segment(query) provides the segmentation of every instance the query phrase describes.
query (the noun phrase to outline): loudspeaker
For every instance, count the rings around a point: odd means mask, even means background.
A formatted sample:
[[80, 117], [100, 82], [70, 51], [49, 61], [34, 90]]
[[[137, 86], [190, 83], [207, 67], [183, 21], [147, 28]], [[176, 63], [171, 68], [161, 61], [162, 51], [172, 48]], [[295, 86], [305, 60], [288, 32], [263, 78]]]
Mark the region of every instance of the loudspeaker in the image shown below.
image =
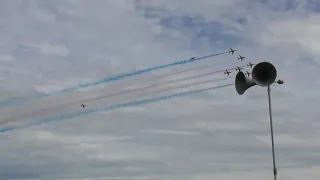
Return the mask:
[[[235, 80], [235, 87], [238, 94], [241, 95], [248, 89], [253, 86], [258, 85], [262, 87], [270, 86], [270, 85], [274, 83], [277, 77], [277, 71], [275, 67], [270, 63], [268, 62], [261, 62], [254, 66], [252, 70], [252, 78], [250, 78], [246, 77], [244, 73], [240, 71], [237, 74]], [[283, 83], [282, 79], [280, 81]], [[278, 80], [277, 83], [279, 83], [280, 84]]]

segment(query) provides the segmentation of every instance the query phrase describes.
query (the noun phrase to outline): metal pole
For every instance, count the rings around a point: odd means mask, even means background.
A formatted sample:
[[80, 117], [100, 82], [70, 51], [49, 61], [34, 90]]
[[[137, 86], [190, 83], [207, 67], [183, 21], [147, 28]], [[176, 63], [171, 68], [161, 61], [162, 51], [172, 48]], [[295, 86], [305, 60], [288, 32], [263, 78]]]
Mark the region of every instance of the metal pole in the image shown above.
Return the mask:
[[269, 108], [270, 124], [271, 135], [272, 149], [273, 165], [274, 176], [274, 180], [278, 179], [276, 178], [277, 174], [277, 171], [275, 159], [274, 141], [273, 132], [273, 124], [272, 117], [271, 102], [270, 90], [270, 86], [268, 86], [268, 94]]

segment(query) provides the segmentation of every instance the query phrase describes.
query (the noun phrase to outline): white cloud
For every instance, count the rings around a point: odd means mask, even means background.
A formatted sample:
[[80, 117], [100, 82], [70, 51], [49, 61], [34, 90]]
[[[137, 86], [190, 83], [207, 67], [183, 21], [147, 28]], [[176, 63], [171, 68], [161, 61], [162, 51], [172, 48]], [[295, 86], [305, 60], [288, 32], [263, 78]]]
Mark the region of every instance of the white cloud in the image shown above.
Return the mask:
[[270, 47], [271, 46], [279, 45], [279, 46], [283, 45], [285, 46], [289, 44], [296, 44], [300, 46], [304, 50], [308, 52], [317, 56], [320, 55], [320, 45], [318, 41], [319, 35], [318, 33], [320, 28], [319, 24], [320, 20], [320, 16], [316, 14], [305, 17], [295, 18], [289, 18], [281, 19], [274, 21], [270, 23], [266, 26], [267, 28], [265, 32], [262, 32], [261, 42]]
[[65, 45], [52, 45], [48, 43], [43, 43], [41, 44], [32, 44], [28, 45], [29, 47], [38, 49], [41, 53], [49, 55], [67, 56], [71, 53], [70, 52]]
[[[35, 85], [34, 87], [38, 92], [43, 93], [49, 93], [55, 91], [57, 91], [64, 88], [77, 85], [77, 84], [84, 83], [92, 81], [91, 79], [87, 78], [82, 79], [78, 78], [71, 78], [64, 81], [50, 81], [46, 83], [48, 84], [42, 85]], [[82, 89], [78, 91], [87, 91], [87, 89]]]
[[8, 62], [13, 61], [16, 59], [11, 55], [4, 55], [0, 54], [0, 62]]
[[193, 135], [198, 135], [198, 133], [194, 132], [183, 131], [173, 130], [148, 130], [144, 132], [152, 133], [161, 134], [176, 135], [186, 136]]

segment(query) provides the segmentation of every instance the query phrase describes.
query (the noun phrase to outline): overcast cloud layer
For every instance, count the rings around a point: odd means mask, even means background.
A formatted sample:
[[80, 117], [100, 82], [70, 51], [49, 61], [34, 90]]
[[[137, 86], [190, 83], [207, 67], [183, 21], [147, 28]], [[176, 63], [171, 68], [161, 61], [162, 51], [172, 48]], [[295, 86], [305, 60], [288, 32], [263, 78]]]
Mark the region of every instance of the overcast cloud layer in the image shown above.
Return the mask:
[[[316, 0], [196, 0], [100, 0], [28, 0], [1, 0], [0, 5], [0, 99], [49, 92], [85, 82], [98, 80], [103, 77], [181, 60], [223, 52], [230, 47], [237, 49], [236, 55], [223, 55], [188, 65], [154, 72], [57, 96], [50, 97], [16, 106], [0, 109], [1, 116], [0, 123], [9, 122], [2, 126], [31, 123], [37, 118], [48, 117], [82, 110], [79, 103], [83, 99], [121, 90], [224, 69], [263, 61], [273, 62], [278, 71], [278, 78], [283, 79], [285, 84], [272, 86], [272, 97], [278, 178], [282, 180], [314, 180], [320, 178], [320, 126], [319, 121], [320, 79], [318, 75], [320, 68], [320, 2]], [[199, 94], [112, 111], [95, 113], [85, 116], [23, 128], [0, 134], [0, 180], [14, 179], [53, 180], [61, 179], [173, 180], [242, 180], [253, 179], [266, 180], [272, 178], [272, 166], [267, 97], [266, 89], [254, 87], [240, 97], [232, 86]], [[90, 103], [87, 108], [103, 107], [145, 97], [153, 97], [184, 91], [232, 83], [234, 78], [190, 88], [165, 91], [161, 89], [182, 85], [178, 83]], [[161, 79], [152, 76], [169, 74], [195, 67], [214, 64], [210, 67]], [[193, 80], [187, 83], [225, 77], [223, 72], [215, 75]], [[74, 104], [64, 108], [46, 108], [74, 102]], [[242, 63], [237, 60], [237, 52], [246, 57]], [[29, 114], [42, 108], [47, 110]]]

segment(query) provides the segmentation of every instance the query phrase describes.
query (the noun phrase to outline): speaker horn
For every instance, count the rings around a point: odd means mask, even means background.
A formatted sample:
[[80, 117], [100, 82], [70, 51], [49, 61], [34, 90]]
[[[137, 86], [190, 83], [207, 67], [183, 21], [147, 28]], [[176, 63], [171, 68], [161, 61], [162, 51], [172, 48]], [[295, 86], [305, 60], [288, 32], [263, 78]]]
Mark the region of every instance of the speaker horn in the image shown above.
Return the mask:
[[244, 94], [245, 91], [249, 88], [256, 85], [256, 83], [250, 78], [246, 77], [244, 73], [240, 71], [239, 71], [236, 76], [235, 83], [235, 87], [238, 94], [240, 95]]
[[252, 71], [252, 80], [258, 85], [262, 87], [265, 87], [270, 85], [274, 83], [277, 77], [277, 71], [276, 69], [271, 63], [267, 62], [263, 62], [259, 63], [255, 66], [254, 67]]
[[[271, 63], [267, 62], [263, 62], [259, 63], [255, 66], [254, 67], [252, 71], [252, 79], [245, 76], [244, 72], [239, 71], [236, 76], [235, 81], [235, 87], [238, 94], [241, 95], [248, 89], [253, 86], [258, 85], [262, 87], [265, 87], [275, 83], [275, 79], [277, 78], [277, 71], [276, 69]], [[277, 82], [277, 83], [281, 84], [278, 82]]]

